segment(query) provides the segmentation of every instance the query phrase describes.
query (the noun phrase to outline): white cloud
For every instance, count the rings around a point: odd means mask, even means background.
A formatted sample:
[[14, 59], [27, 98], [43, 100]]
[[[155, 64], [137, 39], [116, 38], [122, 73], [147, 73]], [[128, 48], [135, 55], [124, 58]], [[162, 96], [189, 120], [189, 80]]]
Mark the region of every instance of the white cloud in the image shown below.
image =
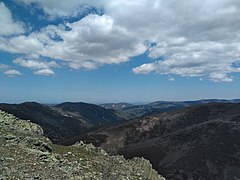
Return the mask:
[[5, 5], [3, 2], [0, 2], [0, 22], [1, 26], [0, 31], [0, 36], [3, 35], [1, 36], [15, 35], [19, 34], [24, 33], [24, 28], [22, 23], [15, 21], [14, 20], [10, 11]]
[[[186, 77], [202, 76], [206, 76], [211, 80], [215, 82], [232, 82], [234, 79], [231, 73], [236, 72], [240, 72], [238, 67], [233, 65], [240, 60], [240, 27], [238, 22], [240, 19], [240, 3], [235, 0], [219, 0], [210, 2], [206, 0], [202, 1], [188, 0], [181, 2], [175, 0], [165, 1], [155, 1], [158, 6], [146, 6], [152, 2], [141, 1], [137, 9], [131, 6], [131, 11], [127, 11], [130, 18], [127, 22], [119, 16], [120, 20], [130, 28], [132, 23], [136, 29], [141, 31], [150, 40], [157, 44], [149, 49], [149, 57], [155, 59], [161, 59], [153, 63], [146, 63], [133, 69], [133, 72], [146, 74], [154, 71], [160, 74], [175, 74]], [[145, 16], [141, 19], [142, 16], [130, 16], [134, 14], [144, 14]], [[144, 4], [147, 8], [139, 8]], [[148, 18], [150, 22], [146, 23]]]
[[39, 60], [27, 60], [20, 58], [18, 58], [13, 61], [14, 63], [19, 65], [25, 67], [32, 69], [45, 69], [50, 67], [51, 65], [51, 63], [38, 61]]
[[0, 49], [4, 50], [2, 51], [7, 51], [7, 52], [24, 54], [39, 53], [44, 47], [44, 46], [38, 39], [38, 38], [30, 36], [20, 35], [21, 36], [17, 36], [9, 38], [0, 38]]
[[34, 2], [50, 16], [57, 17], [66, 17], [75, 16], [85, 8], [89, 6], [95, 6], [103, 9], [104, 15], [100, 16], [91, 14], [80, 20], [75, 22], [57, 26], [52, 25], [44, 28], [38, 32], [34, 32], [27, 36], [18, 36], [10, 39], [0, 38], [0, 49], [14, 53], [19, 53], [28, 56], [41, 56], [62, 61], [62, 63], [74, 69], [84, 68], [89, 69], [95, 69], [101, 65], [125, 62], [133, 57], [144, 53], [148, 48], [147, 44], [156, 44], [149, 49], [149, 57], [156, 61], [153, 63], [146, 63], [133, 69], [133, 72], [146, 74], [151, 72], [155, 72], [160, 74], [175, 75], [186, 77], [197, 77], [202, 78], [206, 77], [212, 81], [217, 82], [230, 82], [234, 80], [232, 73], [240, 73], [239, 63], [240, 57], [240, 2], [237, 0], [217, 0], [213, 1], [205, 0], [200, 1], [194, 0], [186, 0], [182, 1], [176, 0], [142, 0], [134, 1], [124, 0], [96, 1], [74, 0], [66, 1], [54, 0], [50, 1], [46, 0], [17, 0], [29, 5]]
[[133, 72], [137, 74], [147, 74], [151, 72], [156, 70], [155, 63], [150, 63], [148, 64], [144, 64], [138, 67], [134, 68], [133, 67]]
[[17, 70], [14, 69], [10, 69], [6, 71], [5, 70], [4, 74], [10, 76], [16, 76], [23, 75]]
[[[91, 14], [76, 22], [57, 26], [50, 25], [40, 30], [40, 32], [34, 32], [27, 36], [19, 36], [6, 39], [0, 38], [1, 46], [0, 44], [0, 49], [10, 52], [24, 54], [30, 56], [37, 55], [57, 60], [62, 60], [64, 65], [65, 64], [73, 69], [78, 69], [82, 68], [89, 69], [94, 69], [105, 64], [115, 64], [128, 61], [132, 57], [139, 55], [146, 51], [147, 47], [143, 42], [143, 41], [134, 36], [124, 28], [117, 25], [117, 23], [110, 17], [105, 15], [101, 16]], [[21, 60], [17, 60], [14, 62], [23, 66], [31, 68], [33, 62], [31, 61], [17, 62]], [[56, 37], [60, 40], [55, 41]], [[68, 29], [65, 29], [67, 25]]]
[[45, 62], [37, 60], [27, 60], [22, 58], [18, 58], [13, 61], [14, 63], [23, 67], [29, 68], [33, 70], [34, 70], [34, 74], [43, 75], [53, 75], [55, 74], [53, 70], [50, 68], [54, 67], [58, 67], [58, 63], [57, 65], [56, 62], [53, 61], [49, 62]]
[[171, 77], [170, 78], [169, 76], [168, 81], [175, 81], [175, 78]]
[[40, 75], [44, 75], [48, 76], [53, 75], [55, 74], [53, 70], [49, 69], [39, 69], [41, 70], [34, 71], [34, 74]]
[[156, 72], [160, 74], [176, 74], [185, 77], [207, 76], [211, 80], [215, 82], [222, 82], [220, 81], [228, 82], [232, 82], [234, 78], [230, 73], [236, 72], [240, 72], [238, 67], [232, 65], [239, 60], [238, 53], [238, 46], [235, 42], [231, 44], [226, 44], [210, 42], [200, 42], [196, 43], [190, 43], [183, 46], [177, 46], [169, 47], [171, 46], [164, 47], [164, 45], [160, 47], [158, 45], [152, 49], [150, 49], [150, 56], [155, 57], [162, 56], [156, 54], [164, 51], [163, 55], [165, 59], [151, 63], [147, 63], [133, 69], [133, 72], [140, 74], [140, 73], [144, 74], [152, 72]]
[[212, 72], [214, 73], [210, 73], [210, 75], [209, 75], [211, 80], [215, 82], [223, 82], [221, 81], [226, 82], [233, 82], [234, 79], [233, 76], [228, 76], [227, 74], [220, 72]]
[[8, 65], [4, 64], [0, 64], [0, 72], [10, 77], [13, 77], [18, 76], [23, 74], [19, 71]]

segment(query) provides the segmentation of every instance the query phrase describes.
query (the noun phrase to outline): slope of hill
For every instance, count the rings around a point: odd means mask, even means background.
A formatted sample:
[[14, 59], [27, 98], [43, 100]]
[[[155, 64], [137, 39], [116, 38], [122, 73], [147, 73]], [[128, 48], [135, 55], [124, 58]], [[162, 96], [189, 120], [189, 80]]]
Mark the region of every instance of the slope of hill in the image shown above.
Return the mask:
[[118, 111], [118, 114], [127, 119], [131, 119], [138, 118], [142, 116], [154, 114], [171, 111], [195, 105], [205, 104], [214, 102], [233, 103], [239, 103], [240, 99], [229, 100], [215, 99], [202, 99], [204, 100], [188, 101], [157, 101], [147, 104], [139, 105], [135, 105], [124, 103], [114, 103], [104, 104], [100, 106], [107, 108], [108, 109], [114, 109]]
[[80, 102], [79, 103], [65, 102], [66, 103], [59, 104], [53, 107], [57, 108], [61, 109], [61, 110], [73, 113], [79, 116], [81, 116], [89, 122], [90, 122], [95, 125], [99, 126], [109, 124], [116, 123], [122, 120], [124, 120], [118, 116], [117, 115], [114, 111], [115, 110], [110, 109], [108, 110], [100, 106], [97, 106], [97, 105]]
[[152, 180], [165, 180], [162, 176], [158, 175], [156, 171], [151, 168], [151, 164], [147, 161], [141, 158], [135, 158], [131, 160], [126, 160], [121, 156], [109, 156], [105, 151], [100, 148], [97, 148], [92, 145], [88, 145], [81, 143], [76, 144], [72, 146], [53, 145], [50, 140], [43, 136], [43, 131], [40, 126], [17, 118], [2, 111], [0, 111], [0, 160], [1, 164], [0, 169], [0, 179], [79, 179], [121, 179], [125, 180], [130, 179], [137, 180], [141, 179]]
[[107, 110], [101, 107], [94, 105], [83, 103], [66, 103], [55, 106], [49, 106], [33, 102], [26, 102], [28, 103], [16, 104], [0, 104], [0, 109], [12, 114], [22, 119], [29, 119], [31, 122], [36, 123], [42, 127], [45, 135], [51, 139], [55, 143], [62, 144], [71, 138], [98, 128], [100, 126], [113, 124], [119, 121], [124, 120], [116, 115], [113, 110]]
[[[204, 180], [211, 179], [221, 180], [230, 179], [240, 179], [240, 138], [240, 104], [228, 103], [211, 103], [207, 104], [199, 105], [177, 110], [172, 112], [167, 112], [156, 115], [146, 116], [124, 124], [104, 129], [82, 136], [82, 139], [90, 140], [93, 144], [95, 140], [85, 137], [93, 137], [97, 140], [95, 144], [100, 144], [107, 152], [122, 154], [128, 158], [136, 156], [142, 156], [150, 161], [155, 169], [168, 179], [177, 179], [181, 180], [190, 179], [200, 179]], [[104, 136], [106, 138], [97, 138]]]
[[109, 103], [101, 104], [100, 106], [106, 109], [108, 109], [121, 110], [131, 107], [135, 106], [133, 104], [121, 102], [122, 103]]

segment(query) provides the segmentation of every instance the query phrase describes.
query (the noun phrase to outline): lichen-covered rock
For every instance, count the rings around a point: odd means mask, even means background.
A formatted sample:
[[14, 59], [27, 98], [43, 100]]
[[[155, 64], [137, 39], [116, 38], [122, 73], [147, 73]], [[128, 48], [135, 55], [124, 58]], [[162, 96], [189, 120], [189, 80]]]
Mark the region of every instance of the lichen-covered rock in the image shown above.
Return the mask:
[[114, 179], [129, 180], [133, 179], [156, 180], [164, 180], [162, 176], [158, 175], [156, 171], [152, 169], [151, 163], [143, 158], [135, 158], [132, 160], [125, 160], [123, 156], [109, 156], [102, 148], [97, 148], [91, 144], [84, 144], [82, 141], [72, 146], [63, 146], [52, 144], [50, 140], [44, 136], [41, 127], [28, 121], [21, 120], [0, 110], [0, 179], [54, 179], [95, 180], [110, 180]]

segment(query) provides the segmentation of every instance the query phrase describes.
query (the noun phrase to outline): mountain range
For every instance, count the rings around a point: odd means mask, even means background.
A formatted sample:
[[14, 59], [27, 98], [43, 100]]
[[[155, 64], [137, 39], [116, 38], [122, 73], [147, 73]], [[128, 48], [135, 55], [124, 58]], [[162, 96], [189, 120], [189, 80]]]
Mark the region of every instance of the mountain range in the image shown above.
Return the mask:
[[240, 134], [240, 103], [210, 103], [206, 104], [196, 105], [174, 111], [145, 116], [122, 124], [113, 126], [109, 128], [103, 128], [91, 133], [86, 134], [81, 137], [85, 142], [94, 144], [100, 146], [108, 152], [114, 154], [121, 154], [128, 158], [139, 157], [143, 157], [147, 159], [152, 163], [154, 168], [167, 179], [173, 180], [198, 179], [204, 180], [213, 179], [223, 180], [228, 179], [240, 179], [240, 142], [239, 138]]
[[187, 101], [158, 101], [147, 104], [139, 105], [135, 105], [128, 103], [112, 103], [102, 104], [98, 105], [80, 102], [64, 102], [64, 103], [48, 105], [35, 102], [27, 102], [19, 104], [8, 104], [4, 103], [0, 104], [0, 109], [12, 114], [22, 119], [27, 119], [34, 123], [38, 124], [43, 128], [45, 135], [49, 137], [51, 141], [55, 143], [68, 145], [74, 143], [78, 140], [79, 135], [87, 133], [103, 127], [109, 126], [127, 121], [148, 115], [171, 111], [199, 104], [205, 104], [211, 102], [240, 102], [240, 99], [230, 100], [208, 99], [209, 100]]
[[239, 103], [240, 99], [227, 100], [221, 99], [202, 99], [204, 100], [188, 101], [157, 101], [146, 104], [135, 105], [133, 104], [127, 103], [121, 102], [123, 103], [109, 103], [99, 105], [107, 109], [112, 109], [118, 111], [123, 118], [127, 119], [131, 119], [136, 118], [147, 115], [148, 114], [158, 114], [158, 113], [170, 111], [182, 108], [188, 107], [194, 105], [211, 103], [212, 102], [220, 102], [225, 103], [229, 102], [234, 103]]
[[45, 135], [54, 143], [65, 145], [71, 145], [81, 140], [85, 143], [91, 143], [102, 148], [110, 154], [114, 155], [120, 154], [127, 158], [139, 157], [143, 157], [149, 160], [152, 164], [154, 169], [168, 179], [172, 180], [199, 179], [203, 180], [214, 179], [223, 180], [240, 178], [240, 141], [238, 137], [240, 136], [240, 100], [224, 100], [213, 99], [209, 100], [189, 101], [175, 102], [157, 101], [152, 103], [141, 105], [135, 105], [127, 103], [112, 103], [97, 105], [85, 103], [74, 103], [68, 102], [55, 105], [45, 105], [34, 102], [30, 102], [19, 104], [0, 104], [0, 109], [6, 112], [14, 115], [22, 119], [29, 119], [31, 122], [36, 123], [42, 127]]
[[20, 104], [0, 104], [0, 109], [4, 111], [12, 114], [22, 119], [27, 119], [34, 123], [38, 124], [44, 129], [44, 134], [50, 138], [52, 142], [62, 144], [69, 139], [79, 135], [90, 131], [102, 126], [116, 123], [125, 120], [125, 119], [117, 116], [114, 110], [108, 110], [99, 106], [91, 104], [85, 103], [70, 103], [68, 102], [52, 106], [41, 104], [34, 102], [28, 102]]

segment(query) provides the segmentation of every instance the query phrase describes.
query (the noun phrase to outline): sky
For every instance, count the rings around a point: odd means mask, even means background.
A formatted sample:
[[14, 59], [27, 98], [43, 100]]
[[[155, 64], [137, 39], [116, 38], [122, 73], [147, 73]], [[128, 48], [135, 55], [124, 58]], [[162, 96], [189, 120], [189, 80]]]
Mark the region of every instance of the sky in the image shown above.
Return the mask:
[[117, 102], [143, 103], [160, 100], [172, 101], [191, 100], [215, 98], [224, 99], [235, 99], [240, 98], [240, 0], [234, 0], [187, 0], [181, 1], [175, 0], [69, 0], [0, 0], [0, 102], [17, 103], [28, 101], [37, 101], [43, 103], [58, 103], [66, 101], [81, 101], [94, 103]]

